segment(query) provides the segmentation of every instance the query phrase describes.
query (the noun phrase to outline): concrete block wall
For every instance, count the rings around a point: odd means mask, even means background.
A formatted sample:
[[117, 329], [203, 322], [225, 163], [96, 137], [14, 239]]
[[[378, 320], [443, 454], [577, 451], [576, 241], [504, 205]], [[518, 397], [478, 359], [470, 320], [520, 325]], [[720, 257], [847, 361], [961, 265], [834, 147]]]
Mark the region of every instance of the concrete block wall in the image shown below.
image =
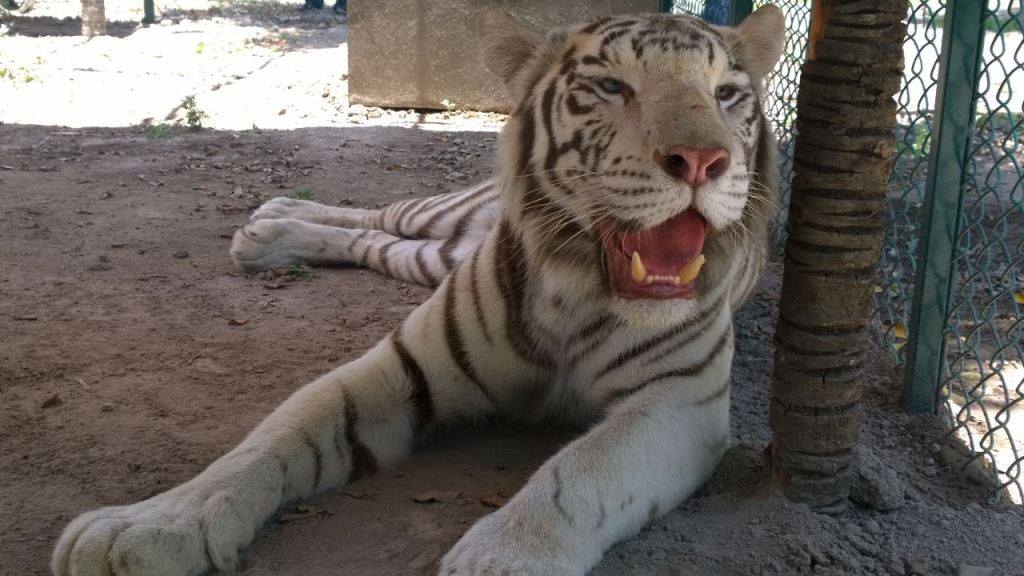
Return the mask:
[[480, 57], [478, 30], [479, 12], [487, 6], [501, 5], [527, 26], [542, 33], [553, 28], [582, 22], [598, 15], [657, 12], [659, 0], [504, 0], [349, 0], [349, 94], [351, 103], [385, 107], [443, 109], [442, 101], [447, 100], [460, 108], [488, 111], [507, 111], [508, 104], [501, 81], [486, 69]]

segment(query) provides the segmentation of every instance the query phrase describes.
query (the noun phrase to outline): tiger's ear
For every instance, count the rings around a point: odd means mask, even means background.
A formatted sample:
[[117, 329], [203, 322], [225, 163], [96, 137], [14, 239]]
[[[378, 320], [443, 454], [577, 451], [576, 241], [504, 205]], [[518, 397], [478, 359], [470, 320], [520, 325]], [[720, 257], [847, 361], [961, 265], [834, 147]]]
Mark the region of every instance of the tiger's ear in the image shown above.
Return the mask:
[[756, 82], [760, 82], [775, 66], [782, 54], [785, 42], [785, 15], [776, 5], [765, 5], [752, 13], [734, 29], [734, 39], [738, 58], [746, 71]]
[[506, 84], [510, 84], [515, 76], [530, 59], [541, 43], [541, 38], [526, 29], [512, 16], [501, 7], [484, 10], [480, 20], [480, 33], [484, 62], [488, 69], [501, 78]]

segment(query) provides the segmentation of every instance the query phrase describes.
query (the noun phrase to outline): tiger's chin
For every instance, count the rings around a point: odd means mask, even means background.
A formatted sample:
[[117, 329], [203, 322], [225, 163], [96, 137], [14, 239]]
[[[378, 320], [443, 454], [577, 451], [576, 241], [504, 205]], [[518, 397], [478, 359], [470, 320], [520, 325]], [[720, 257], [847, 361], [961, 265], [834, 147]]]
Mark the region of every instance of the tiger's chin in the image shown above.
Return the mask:
[[625, 298], [616, 296], [612, 298], [608, 306], [609, 311], [623, 323], [628, 326], [648, 330], [664, 330], [680, 323], [699, 316], [701, 309], [698, 299], [647, 299]]

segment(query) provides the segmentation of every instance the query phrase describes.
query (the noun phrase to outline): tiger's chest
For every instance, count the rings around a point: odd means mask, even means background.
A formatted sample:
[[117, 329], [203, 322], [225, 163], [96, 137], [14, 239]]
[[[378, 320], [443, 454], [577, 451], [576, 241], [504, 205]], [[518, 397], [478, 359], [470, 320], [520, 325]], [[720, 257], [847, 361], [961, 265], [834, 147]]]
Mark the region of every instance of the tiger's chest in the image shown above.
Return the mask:
[[712, 395], [728, 383], [733, 344], [732, 316], [724, 300], [709, 303], [703, 312], [675, 320], [668, 320], [655, 327], [641, 327], [626, 325], [607, 309], [590, 301], [553, 298], [539, 302], [531, 309], [532, 323], [537, 345], [552, 363], [546, 383], [540, 390], [548, 413], [577, 414], [584, 420], [616, 400], [650, 386], [668, 386], [685, 387], [682, 398], [692, 397], [695, 402]]

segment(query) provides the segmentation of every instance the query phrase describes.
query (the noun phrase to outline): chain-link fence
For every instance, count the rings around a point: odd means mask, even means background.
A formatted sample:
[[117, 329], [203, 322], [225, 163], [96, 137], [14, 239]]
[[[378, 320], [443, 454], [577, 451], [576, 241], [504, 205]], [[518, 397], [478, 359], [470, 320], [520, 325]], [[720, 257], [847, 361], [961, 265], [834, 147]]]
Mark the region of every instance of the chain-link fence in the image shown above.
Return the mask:
[[[1019, 503], [1024, 499], [1024, 343], [1024, 294], [1024, 134], [1022, 130], [1024, 86], [1024, 45], [1021, 0], [990, 0], [972, 6], [960, 1], [951, 14], [945, 0], [915, 0], [911, 6], [905, 50], [906, 62], [895, 133], [898, 153], [890, 180], [886, 240], [878, 273], [875, 329], [879, 341], [903, 363], [905, 345], [921, 350], [906, 367], [910, 409], [930, 411], [935, 403], [950, 429], [970, 449], [975, 469], [990, 475], [1002, 489], [996, 493]], [[958, 157], [957, 150], [943, 150], [935, 138], [944, 129], [967, 147], [966, 157]], [[934, 246], [942, 240], [932, 238], [929, 247], [920, 245], [941, 230], [950, 230], [952, 243], [946, 253]], [[975, 37], [974, 44], [959, 37], [943, 38], [953, 24]], [[941, 172], [961, 162], [965, 165], [957, 180], [947, 181]], [[951, 79], [953, 62], [969, 65], [967, 78]], [[963, 115], [951, 113], [954, 98], [962, 99]], [[929, 283], [947, 297], [930, 300]], [[945, 81], [944, 102], [937, 102], [941, 82]], [[929, 315], [936, 318], [935, 331], [926, 328]], [[941, 75], [944, 58], [951, 73]], [[948, 109], [941, 119], [936, 116], [939, 107]], [[933, 210], [927, 223], [922, 212]]]
[[[911, 0], [905, 46], [905, 66], [895, 135], [898, 150], [890, 180], [885, 244], [877, 274], [874, 327], [876, 339], [906, 370], [908, 407], [913, 410], [937, 410], [970, 450], [975, 469], [990, 475], [1001, 488], [995, 493], [1020, 503], [1024, 498], [1024, 102], [1024, 0], [962, 0], [947, 11], [948, 0]], [[775, 0], [787, 17], [787, 43], [783, 60], [768, 81], [766, 108], [779, 142], [782, 196], [772, 239], [781, 250], [785, 239], [785, 217], [791, 174], [797, 89], [810, 26], [812, 0]], [[727, 24], [739, 16], [730, 0], [676, 0], [671, 9]], [[967, 152], [958, 159], [956, 149], [939, 146], [932, 135], [944, 128], [952, 142], [961, 137]], [[968, 70], [959, 83], [944, 76], [942, 70]], [[952, 24], [968, 33], [943, 38]], [[947, 79], [944, 101], [938, 102], [940, 84]], [[950, 180], [950, 165], [965, 168]], [[946, 114], [936, 122], [936, 111], [945, 105]], [[945, 252], [939, 235], [949, 235]], [[963, 41], [974, 33], [976, 44]], [[907, 363], [907, 349], [913, 350], [911, 362]]]
[[975, 124], [971, 132], [966, 171], [961, 188], [962, 209], [957, 228], [952, 293], [946, 318], [946, 365], [940, 387], [941, 412], [980, 462], [993, 469], [999, 482], [1019, 504], [1024, 498], [1024, 350], [1024, 156], [1024, 17], [1021, 0], [988, 0], [984, 16], [984, 31], [980, 38], [981, 58], [974, 106]]

